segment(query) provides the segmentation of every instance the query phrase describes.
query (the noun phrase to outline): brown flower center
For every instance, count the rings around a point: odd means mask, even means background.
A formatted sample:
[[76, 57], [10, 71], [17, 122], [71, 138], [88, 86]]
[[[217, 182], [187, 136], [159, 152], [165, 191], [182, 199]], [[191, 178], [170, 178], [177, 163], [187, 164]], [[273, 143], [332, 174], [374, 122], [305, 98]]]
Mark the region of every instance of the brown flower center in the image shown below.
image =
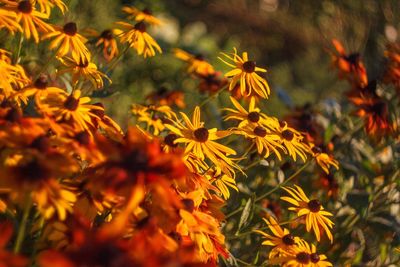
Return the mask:
[[315, 147], [311, 147], [313, 148], [311, 149], [313, 153], [318, 154], [319, 154], [323, 151], [322, 150], [320, 147], [316, 146], [313, 146]]
[[18, 5], [17, 9], [21, 12], [27, 14], [31, 13], [33, 9], [33, 7], [30, 1], [28, 0], [24, 1], [21, 1]]
[[77, 27], [76, 23], [72, 22], [68, 22], [70, 23], [65, 24], [63, 28], [64, 33], [70, 36], [74, 36], [77, 32]]
[[198, 55], [195, 55], [195, 59], [199, 60], [200, 61], [204, 61], [205, 59], [204, 55], [200, 54], [196, 54]]
[[194, 131], [194, 136], [197, 141], [202, 142], [206, 142], [208, 140], [209, 134], [208, 130], [206, 128], [202, 127], [203, 128], [199, 128]]
[[253, 132], [255, 132], [253, 133], [260, 137], [265, 137], [267, 133], [266, 129], [260, 126], [256, 126], [258, 127], [255, 127]]
[[20, 121], [23, 117], [22, 111], [21, 110], [16, 108], [12, 108], [7, 114], [5, 118], [8, 121], [12, 122], [16, 122]]
[[318, 263], [320, 261], [320, 257], [317, 253], [314, 253], [310, 254], [310, 256], [311, 262], [316, 263]]
[[181, 200], [183, 205], [184, 205], [184, 209], [191, 213], [193, 212], [195, 207], [194, 205], [194, 201], [191, 199], [183, 199]]
[[70, 96], [68, 96], [68, 97], [64, 103], [64, 107], [69, 110], [74, 111], [78, 108], [79, 104], [79, 100], [74, 98], [72, 95]]
[[34, 86], [39, 89], [46, 89], [48, 84], [48, 79], [46, 75], [40, 75], [40, 77], [34, 82]]
[[253, 122], [254, 123], [258, 122], [260, 118], [260, 116], [258, 112], [253, 112], [255, 111], [251, 112], [250, 112], [247, 117], [248, 117], [249, 121]]
[[178, 144], [175, 144], [174, 141], [179, 137], [175, 134], [171, 133], [167, 135], [164, 139], [165, 144], [171, 147], [177, 147]]
[[40, 136], [36, 138], [35, 138], [31, 144], [31, 147], [36, 149], [42, 152], [47, 152], [50, 147], [50, 141], [48, 137], [46, 136]]
[[182, 237], [181, 234], [175, 231], [173, 231], [168, 234], [172, 239], [174, 239], [179, 245], [182, 241]]
[[144, 32], [146, 32], [146, 27], [145, 23], [141, 21], [142, 22], [137, 22], [139, 23], [135, 24], [134, 28], [139, 31], [143, 33]]
[[295, 243], [295, 241], [293, 236], [294, 235], [288, 234], [282, 237], [283, 244], [284, 243], [286, 245], [294, 245]]
[[24, 181], [29, 182], [37, 182], [41, 180], [46, 180], [50, 178], [51, 176], [51, 172], [47, 167], [47, 166], [42, 165], [37, 159], [33, 159], [21, 165], [16, 168], [16, 172], [19, 178]]
[[316, 213], [320, 211], [321, 207], [321, 203], [317, 200], [314, 199], [309, 202], [308, 203], [308, 207], [310, 211]]
[[145, 8], [141, 11], [145, 14], [148, 15], [152, 15], [152, 11], [148, 8]]
[[284, 130], [282, 133], [282, 137], [288, 141], [292, 141], [294, 137], [294, 133], [291, 131], [287, 129], [288, 130]]
[[242, 66], [243, 66], [243, 70], [248, 73], [253, 73], [255, 70], [256, 66], [256, 62], [254, 61], [247, 61], [245, 62], [244, 62]]
[[82, 145], [89, 145], [90, 141], [90, 135], [85, 131], [83, 131], [75, 135], [75, 140], [76, 140]]
[[113, 34], [111, 30], [105, 30], [101, 33], [100, 37], [107, 40], [112, 40], [113, 38]]
[[300, 263], [304, 264], [308, 264], [310, 261], [310, 254], [309, 254], [305, 252], [301, 252], [296, 255], [296, 260]]

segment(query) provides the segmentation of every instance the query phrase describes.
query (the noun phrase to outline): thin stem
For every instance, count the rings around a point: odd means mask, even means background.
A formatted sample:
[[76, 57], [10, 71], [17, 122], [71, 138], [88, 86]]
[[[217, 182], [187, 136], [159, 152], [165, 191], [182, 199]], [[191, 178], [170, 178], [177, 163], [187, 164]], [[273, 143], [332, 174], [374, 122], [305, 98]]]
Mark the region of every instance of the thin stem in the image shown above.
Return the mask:
[[221, 87], [215, 94], [212, 94], [200, 103], [199, 107], [201, 107], [208, 103], [208, 102], [214, 98], [218, 97], [218, 96], [221, 92], [227, 88], [227, 86], [225, 86]]
[[[280, 188], [285, 185], [292, 180], [304, 170], [310, 163], [310, 161], [308, 161], [300, 168], [293, 174], [287, 179], [269, 191], [264, 194], [260, 196], [255, 199], [255, 202], [257, 202], [263, 199], [274, 192]], [[226, 219], [228, 219], [233, 216], [235, 215], [244, 209], [244, 207], [241, 207], [230, 213], [226, 216]]]
[[109, 74], [116, 66], [120, 61], [122, 58], [127, 52], [130, 47], [128, 44], [123, 51], [119, 54], [117, 58], [115, 58], [113, 62], [111, 62], [109, 66], [105, 72], [106, 75], [109, 76]]
[[22, 46], [24, 38], [23, 33], [20, 33], [19, 38], [19, 44], [18, 42], [17, 50], [15, 54], [14, 62], [16, 65], [19, 61], [20, 55], [22, 48]]
[[29, 195], [24, 208], [22, 220], [19, 227], [17, 236], [13, 251], [15, 252], [13, 253], [19, 253], [23, 242], [25, 238], [26, 229], [30, 212], [32, 203], [30, 198]]

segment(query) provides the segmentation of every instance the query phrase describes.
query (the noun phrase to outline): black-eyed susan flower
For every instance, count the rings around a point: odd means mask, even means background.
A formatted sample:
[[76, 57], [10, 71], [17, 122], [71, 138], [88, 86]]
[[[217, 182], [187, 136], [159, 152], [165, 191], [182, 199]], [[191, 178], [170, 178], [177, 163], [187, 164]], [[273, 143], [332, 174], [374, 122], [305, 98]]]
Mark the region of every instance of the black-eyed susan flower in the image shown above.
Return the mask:
[[269, 258], [275, 257], [281, 253], [284, 253], [296, 246], [300, 239], [292, 235], [288, 229], [281, 227], [277, 221], [271, 216], [268, 218], [262, 218], [272, 233], [273, 235], [268, 234], [260, 230], [256, 230], [254, 231], [264, 236], [267, 239], [261, 243], [263, 244], [261, 245], [272, 246], [273, 248], [269, 254]]
[[325, 173], [329, 174], [330, 172], [329, 170], [332, 165], [335, 169], [339, 169], [339, 161], [335, 160], [333, 156], [328, 154], [328, 153], [323, 152], [321, 148], [312, 144], [310, 144], [310, 150], [311, 154], [315, 159], [318, 165], [322, 168]]
[[44, 33], [51, 32], [54, 30], [52, 26], [43, 21], [42, 19], [48, 19], [48, 15], [44, 13], [37, 11], [35, 7], [34, 2], [30, 0], [24, 0], [22, 1], [6, 1], [5, 9], [8, 9], [16, 13], [16, 20], [21, 26], [24, 34], [27, 39], [33, 38], [36, 43], [40, 42], [39, 41], [39, 31]]
[[13, 34], [16, 32], [21, 31], [22, 31], [22, 27], [18, 24], [17, 20], [17, 16], [15, 12], [1, 8], [0, 9], [0, 29], [6, 28], [7, 30]]
[[122, 8], [122, 11], [128, 14], [128, 19], [132, 19], [137, 21], [139, 22], [143, 21], [154, 25], [160, 25], [162, 21], [154, 16], [153, 15], [150, 9], [146, 8], [142, 10], [140, 10], [134, 7], [130, 7], [126, 6]]
[[307, 158], [306, 152], [309, 152], [309, 147], [303, 142], [303, 138], [302, 134], [297, 131], [297, 130], [293, 128], [288, 126], [286, 122], [282, 121], [280, 123], [279, 133], [281, 137], [282, 144], [284, 145], [286, 153], [296, 161], [297, 159], [297, 155], [305, 162]]
[[224, 58], [219, 57], [219, 59], [229, 66], [234, 69], [225, 74], [226, 77], [231, 78], [229, 89], [231, 91], [235, 88], [236, 84], [240, 83], [240, 91], [242, 96], [250, 96], [253, 92], [257, 95], [263, 98], [268, 98], [270, 93], [270, 89], [268, 84], [266, 80], [256, 73], [259, 72], [266, 72], [266, 70], [257, 66], [255, 61], [249, 60], [247, 52], [243, 52], [242, 56], [241, 58], [237, 53], [236, 47], [233, 54], [227, 54], [223, 53], [221, 54], [233, 63], [227, 62]]
[[315, 245], [311, 244], [311, 247], [305, 240], [299, 240], [298, 244], [285, 253], [280, 254], [276, 257], [269, 260], [269, 263], [274, 265], [277, 264], [281, 264], [282, 266], [293, 267], [329, 267], [333, 266], [327, 259], [326, 255], [317, 253]]
[[108, 61], [110, 61], [117, 56], [119, 52], [118, 47], [117, 41], [115, 37], [119, 35], [121, 33], [120, 30], [116, 29], [106, 29], [99, 34], [96, 39], [97, 40], [95, 44], [98, 47], [102, 47], [103, 55], [104, 58]]
[[212, 65], [205, 60], [204, 56], [200, 55], [202, 54], [197, 55], [193, 55], [181, 49], [177, 48], [173, 50], [174, 55], [179, 59], [184, 61], [188, 64], [187, 68], [187, 72], [191, 74], [195, 74], [200, 76], [202, 77], [206, 77], [215, 73], [215, 71]]
[[90, 131], [90, 126], [93, 127], [92, 118], [96, 116], [92, 111], [97, 109], [101, 110], [103, 107], [87, 104], [92, 100], [88, 97], [81, 97], [81, 90], [74, 90], [70, 95], [64, 94], [51, 95], [51, 96], [41, 100], [39, 107], [39, 112], [51, 117], [55, 118], [55, 120], [60, 121], [71, 123], [77, 131]]
[[242, 135], [251, 140], [256, 146], [258, 154], [266, 158], [273, 152], [277, 156], [280, 161], [282, 157], [278, 149], [284, 149], [280, 142], [280, 137], [278, 135], [267, 128], [256, 124], [247, 124], [241, 128], [237, 128], [236, 133]]
[[151, 131], [156, 136], [160, 134], [165, 128], [165, 123], [172, 123], [172, 119], [176, 117], [175, 113], [174, 113], [170, 107], [165, 105], [163, 106], [153, 106], [155, 105], [146, 106], [134, 104], [131, 109], [133, 114], [137, 117], [138, 122], [146, 123], [146, 128]]
[[104, 79], [111, 83], [111, 80], [103, 73], [98, 70], [96, 64], [85, 59], [81, 58], [77, 61], [73, 58], [67, 57], [59, 58], [60, 62], [65, 66], [57, 72], [59, 74], [70, 73], [72, 76], [72, 85], [75, 86], [81, 80], [87, 80], [91, 82], [95, 89], [101, 89], [104, 85]]
[[61, 0], [36, 0], [36, 3], [39, 5], [40, 11], [46, 14], [50, 15], [51, 11], [55, 6], [60, 9], [60, 11], [64, 14], [68, 9], [67, 5]]
[[55, 26], [55, 30], [43, 36], [42, 40], [43, 39], [55, 38], [50, 44], [49, 49], [53, 50], [57, 48], [57, 56], [62, 57], [71, 54], [72, 58], [78, 63], [81, 59], [85, 62], [90, 62], [90, 53], [88, 49], [85, 44], [87, 40], [83, 36], [78, 33], [78, 28], [76, 22], [67, 22], [63, 27]]
[[247, 111], [234, 97], [230, 97], [232, 103], [237, 110], [229, 108], [223, 109], [231, 113], [225, 116], [225, 120], [236, 120], [240, 121], [238, 128], [245, 126], [247, 124], [255, 124], [267, 127], [269, 129], [274, 130], [279, 127], [279, 123], [277, 119], [269, 117], [260, 111], [260, 110], [256, 105], [256, 99], [253, 97], [251, 97], [248, 109]]
[[0, 92], [2, 92], [0, 99], [6, 98], [15, 93], [15, 91], [21, 89], [29, 83], [29, 80], [22, 66], [17, 64], [18, 65], [12, 65], [9, 55], [11, 54], [4, 50], [1, 50], [0, 67]]
[[325, 233], [329, 240], [333, 243], [333, 237], [331, 231], [334, 224], [327, 216], [333, 216], [333, 214], [327, 211], [325, 211], [319, 200], [315, 199], [310, 199], [306, 196], [304, 192], [299, 186], [295, 185], [295, 188], [283, 187], [286, 192], [290, 194], [290, 197], [281, 197], [281, 199], [290, 203], [295, 207], [289, 207], [289, 210], [295, 211], [298, 217], [304, 217], [306, 226], [306, 229], [309, 233], [312, 229], [314, 233], [317, 240], [320, 241], [322, 233]]
[[160, 47], [157, 43], [146, 31], [146, 26], [144, 22], [139, 22], [134, 25], [124, 22], [117, 22], [118, 25], [122, 27], [122, 33], [119, 35], [122, 43], [127, 43], [130, 47], [135, 49], [139, 55], [143, 55], [145, 58], [153, 56], [157, 53], [155, 52], [163, 53]]
[[220, 167], [216, 167], [213, 169], [208, 171], [205, 175], [210, 182], [210, 183], [215, 185], [216, 188], [218, 188], [219, 192], [225, 200], [229, 199], [230, 195], [230, 191], [229, 188], [230, 188], [238, 192], [238, 188], [236, 184], [235, 178], [230, 175], [230, 173], [223, 172]]
[[180, 137], [173, 142], [186, 144], [185, 153], [193, 152], [198, 157], [203, 160], [207, 157], [214, 163], [218, 164], [219, 159], [229, 164], [233, 163], [232, 160], [227, 156], [236, 154], [236, 152], [230, 148], [222, 145], [214, 141], [227, 136], [231, 133], [230, 132], [224, 131], [218, 131], [216, 128], [208, 129], [204, 127], [204, 122], [201, 122], [200, 117], [200, 109], [197, 105], [195, 109], [191, 121], [185, 114], [181, 112], [181, 116], [183, 119], [184, 123], [174, 122], [174, 125], [170, 124], [164, 125], [174, 133]]

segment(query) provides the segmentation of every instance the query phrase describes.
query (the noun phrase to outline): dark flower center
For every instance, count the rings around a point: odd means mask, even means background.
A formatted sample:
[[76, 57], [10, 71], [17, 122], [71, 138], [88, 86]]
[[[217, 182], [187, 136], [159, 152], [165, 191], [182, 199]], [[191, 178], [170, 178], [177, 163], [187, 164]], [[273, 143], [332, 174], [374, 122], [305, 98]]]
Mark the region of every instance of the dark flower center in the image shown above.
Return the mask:
[[145, 8], [141, 11], [145, 14], [148, 15], [152, 15], [152, 13], [150, 9], [149, 8]]
[[72, 22], [68, 22], [70, 23], [65, 24], [63, 28], [64, 33], [70, 36], [74, 36], [77, 32], [77, 27], [76, 23]]
[[172, 239], [174, 239], [179, 245], [182, 241], [182, 237], [181, 234], [175, 231], [173, 231], [168, 234]]
[[193, 212], [195, 207], [194, 205], [194, 201], [191, 199], [183, 199], [181, 200], [183, 205], [184, 205], [184, 209], [191, 213]]
[[304, 264], [308, 264], [310, 261], [310, 254], [309, 254], [305, 252], [301, 252], [296, 255], [296, 260], [301, 263]]
[[258, 112], [250, 112], [247, 117], [248, 117], [249, 121], [253, 122], [254, 123], [258, 122], [260, 118], [260, 116]]
[[42, 152], [47, 152], [50, 147], [50, 141], [48, 137], [46, 136], [40, 136], [33, 140], [32, 144], [31, 142], [31, 147], [36, 149]]
[[322, 149], [320, 147], [316, 146], [313, 146], [315, 147], [311, 147], [313, 148], [311, 149], [313, 153], [314, 153], [318, 154], [322, 152]]
[[164, 139], [165, 144], [171, 147], [178, 147], [176, 146], [178, 145], [173, 142], [179, 137], [175, 134], [171, 133], [167, 135]]
[[253, 132], [255, 132], [253, 133], [260, 137], [265, 137], [267, 133], [266, 129], [260, 126], [256, 126], [258, 127], [255, 127]]
[[69, 110], [74, 111], [78, 108], [79, 104], [79, 100], [74, 98], [72, 95], [68, 97], [64, 103], [64, 107]]
[[282, 240], [285, 245], [294, 245], [295, 243], [295, 241], [293, 235], [289, 234], [288, 234], [284, 236], [283, 236]]
[[7, 114], [5, 118], [8, 121], [13, 122], [17, 122], [21, 120], [23, 116], [21, 110], [20, 110], [16, 108], [12, 108]]
[[195, 59], [196, 59], [200, 61], [204, 61], [205, 58], [204, 55], [200, 54], [196, 54], [198, 55], [195, 55]]
[[37, 159], [32, 159], [32, 160], [21, 165], [17, 167], [16, 172], [17, 172], [19, 177], [25, 181], [30, 182], [36, 182], [42, 180], [46, 180], [50, 178], [51, 176], [50, 170], [45, 166], [41, 164], [40, 163]]
[[111, 30], [105, 30], [101, 33], [100, 37], [107, 40], [112, 40], [113, 38], [113, 34]]
[[48, 79], [46, 75], [40, 75], [40, 77], [34, 82], [34, 86], [39, 89], [46, 89], [48, 84]]
[[288, 130], [284, 130], [282, 133], [282, 137], [288, 141], [289, 141], [293, 140], [294, 136], [294, 133], [292, 131]]
[[375, 114], [382, 117], [386, 116], [387, 112], [387, 107], [385, 103], [383, 102], [378, 102], [373, 105], [372, 105], [370, 110]]
[[360, 59], [360, 55], [357, 53], [353, 53], [347, 56], [345, 56], [345, 60], [349, 62], [350, 64], [354, 65], [358, 64], [358, 63]]
[[285, 127], [286, 126], [286, 122], [284, 121], [279, 121], [279, 124], [281, 128]]
[[139, 23], [135, 24], [134, 28], [139, 31], [143, 33], [144, 32], [146, 32], [146, 26], [144, 22], [137, 22]]
[[88, 60], [80, 58], [79, 62], [80, 63], [76, 66], [80, 68], [84, 68], [88, 67], [89, 63]]
[[75, 139], [82, 145], [89, 145], [90, 141], [90, 135], [85, 131], [83, 131], [75, 135]]
[[194, 131], [194, 136], [197, 141], [202, 142], [206, 142], [208, 140], [209, 134], [208, 130], [206, 128], [202, 127], [203, 128], [199, 128]]
[[318, 254], [316, 253], [312, 253], [310, 256], [311, 262], [316, 263], [320, 261], [320, 258]]
[[29, 0], [25, 0], [27, 1], [21, 1], [18, 5], [18, 7], [17, 7], [20, 12], [27, 14], [31, 13], [33, 9], [33, 7]]
[[243, 66], [243, 70], [248, 73], [253, 73], [255, 70], [256, 66], [256, 62], [254, 61], [247, 61], [245, 62], [244, 62], [242, 66]]
[[309, 202], [308, 203], [308, 207], [310, 211], [315, 213], [320, 211], [321, 207], [321, 203], [317, 200], [314, 199]]

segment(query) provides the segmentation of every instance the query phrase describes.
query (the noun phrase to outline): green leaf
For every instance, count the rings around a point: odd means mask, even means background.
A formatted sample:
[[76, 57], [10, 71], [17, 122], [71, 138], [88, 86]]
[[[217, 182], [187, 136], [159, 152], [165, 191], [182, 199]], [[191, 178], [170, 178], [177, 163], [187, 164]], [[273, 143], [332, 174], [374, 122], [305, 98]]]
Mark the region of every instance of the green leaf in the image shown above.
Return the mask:
[[254, 198], [252, 195], [252, 197], [248, 199], [246, 203], [240, 218], [237, 233], [238, 233], [242, 227], [246, 225], [249, 221], [249, 219], [251, 215], [253, 209], [254, 203]]

